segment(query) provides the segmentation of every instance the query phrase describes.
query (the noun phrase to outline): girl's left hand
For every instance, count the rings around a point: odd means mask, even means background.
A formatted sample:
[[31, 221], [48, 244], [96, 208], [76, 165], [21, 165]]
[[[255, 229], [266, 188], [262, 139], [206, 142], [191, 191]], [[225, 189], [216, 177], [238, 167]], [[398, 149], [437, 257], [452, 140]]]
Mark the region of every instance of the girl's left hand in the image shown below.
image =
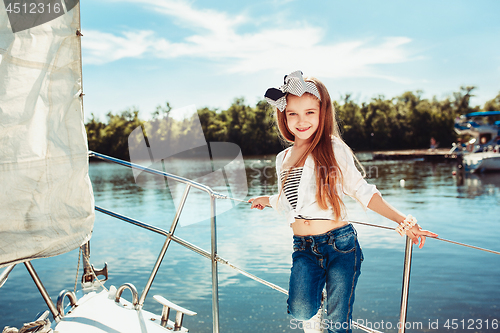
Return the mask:
[[[406, 232], [406, 235], [411, 238], [414, 244], [419, 244], [419, 248], [421, 248], [425, 245], [426, 236], [433, 237], [438, 237], [438, 235], [434, 233], [427, 230], [424, 230], [417, 224], [414, 226]], [[420, 245], [419, 242], [419, 238], [420, 240]]]

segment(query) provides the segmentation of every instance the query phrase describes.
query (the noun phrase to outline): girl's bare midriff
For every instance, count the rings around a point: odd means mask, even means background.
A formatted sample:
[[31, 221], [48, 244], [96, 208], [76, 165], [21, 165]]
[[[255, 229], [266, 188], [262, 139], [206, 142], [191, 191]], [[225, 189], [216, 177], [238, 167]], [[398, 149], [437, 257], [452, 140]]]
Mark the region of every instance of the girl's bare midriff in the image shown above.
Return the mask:
[[294, 235], [299, 236], [305, 236], [318, 235], [323, 234], [329, 231], [343, 226], [349, 223], [345, 221], [323, 220], [313, 220], [295, 219], [295, 222], [291, 224], [293, 231]]

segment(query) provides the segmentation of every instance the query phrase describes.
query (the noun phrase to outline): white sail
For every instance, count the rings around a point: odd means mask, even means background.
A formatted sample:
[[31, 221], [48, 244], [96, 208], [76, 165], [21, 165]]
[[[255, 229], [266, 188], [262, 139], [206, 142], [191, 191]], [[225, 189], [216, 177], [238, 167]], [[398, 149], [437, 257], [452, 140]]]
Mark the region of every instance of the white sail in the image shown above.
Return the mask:
[[50, 7], [58, 4], [61, 11], [55, 16], [56, 7], [51, 7], [53, 15], [49, 17], [28, 12], [23, 15], [23, 7], [16, 7], [21, 13], [15, 17], [15, 2], [5, 1], [0, 4], [0, 232], [0, 267], [36, 258], [52, 256], [67, 252], [78, 247], [90, 238], [94, 220], [94, 202], [90, 180], [88, 174], [87, 140], [83, 121], [80, 37], [76, 33], [80, 26], [79, 15], [79, 4], [65, 1], [65, 6], [71, 9], [65, 14], [64, 2], [46, 1]]

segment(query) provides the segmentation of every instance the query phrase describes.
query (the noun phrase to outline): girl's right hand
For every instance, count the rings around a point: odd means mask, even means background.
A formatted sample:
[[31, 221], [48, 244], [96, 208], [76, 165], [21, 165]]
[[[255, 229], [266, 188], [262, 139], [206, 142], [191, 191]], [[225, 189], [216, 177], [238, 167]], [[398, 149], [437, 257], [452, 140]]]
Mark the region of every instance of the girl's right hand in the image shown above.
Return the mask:
[[247, 201], [250, 203], [252, 203], [251, 209], [256, 208], [260, 210], [263, 210], [266, 206], [270, 206], [269, 197], [270, 196], [262, 196], [260, 197], [252, 198]]
[[[424, 246], [426, 238], [426, 236], [431, 237], [438, 237], [438, 235], [432, 232], [427, 230], [423, 230], [418, 224], [415, 224], [412, 228], [406, 231], [406, 235], [412, 239], [413, 243], [414, 244], [418, 244], [420, 249]], [[419, 240], [420, 240], [420, 244], [419, 244]]]

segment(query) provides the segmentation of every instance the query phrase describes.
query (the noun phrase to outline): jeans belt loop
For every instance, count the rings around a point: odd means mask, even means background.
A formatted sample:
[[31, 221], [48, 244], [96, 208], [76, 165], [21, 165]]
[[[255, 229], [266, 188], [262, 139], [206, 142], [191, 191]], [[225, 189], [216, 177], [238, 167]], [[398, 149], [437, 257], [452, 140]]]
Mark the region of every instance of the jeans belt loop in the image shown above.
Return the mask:
[[328, 244], [331, 245], [335, 244], [334, 243], [335, 237], [332, 233], [329, 238]]
[[303, 237], [301, 237], [301, 248], [304, 249], [306, 248], [307, 242], [306, 244], [306, 239]]

